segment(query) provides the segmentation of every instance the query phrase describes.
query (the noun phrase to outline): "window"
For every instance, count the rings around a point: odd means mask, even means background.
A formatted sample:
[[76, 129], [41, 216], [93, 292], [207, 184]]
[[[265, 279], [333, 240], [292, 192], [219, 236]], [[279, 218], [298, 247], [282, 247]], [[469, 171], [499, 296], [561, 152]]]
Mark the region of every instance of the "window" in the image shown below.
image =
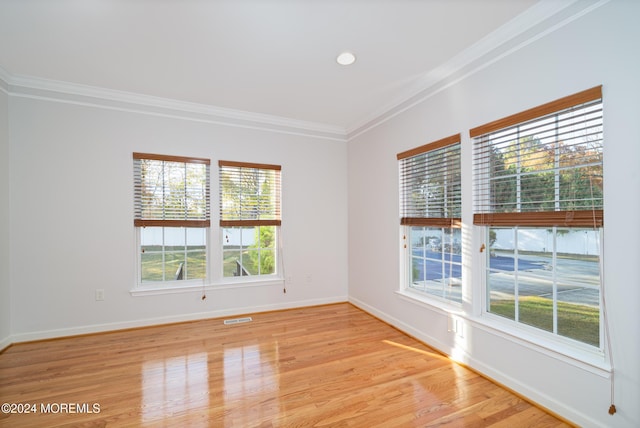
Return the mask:
[[137, 229], [139, 248], [139, 280], [140, 284], [165, 283], [172, 281], [205, 280], [207, 276], [207, 236], [210, 223], [209, 180], [210, 161], [205, 159], [138, 153], [134, 153], [134, 225]]
[[601, 342], [600, 315], [601, 263], [601, 245], [603, 222], [603, 137], [601, 86], [579, 93], [471, 130], [470, 134], [474, 139], [474, 224], [485, 229], [487, 246], [486, 261], [487, 312], [560, 336], [598, 347]]
[[406, 268], [406, 288], [451, 301], [461, 303], [461, 226], [460, 133], [441, 140], [398, 154], [400, 177], [400, 206], [401, 218], [400, 222], [404, 239], [404, 256]]
[[267, 275], [278, 275], [278, 268], [279, 228], [281, 224], [280, 205], [281, 184], [280, 179], [281, 166], [275, 165], [257, 164], [227, 161], [219, 161], [220, 185], [220, 224], [222, 232], [223, 267], [223, 277]]

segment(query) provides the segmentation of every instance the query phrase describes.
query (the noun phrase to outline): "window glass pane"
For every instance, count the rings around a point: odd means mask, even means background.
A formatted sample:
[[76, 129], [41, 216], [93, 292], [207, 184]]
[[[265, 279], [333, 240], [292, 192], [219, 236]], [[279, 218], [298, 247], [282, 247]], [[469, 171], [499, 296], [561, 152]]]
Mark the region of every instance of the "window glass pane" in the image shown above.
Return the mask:
[[243, 266], [248, 270], [250, 275], [260, 275], [260, 264], [259, 266], [260, 251], [255, 247], [254, 247], [246, 251], [247, 256], [244, 260]]
[[487, 275], [488, 303], [488, 311], [495, 314], [503, 316], [510, 319], [515, 320], [516, 307], [515, 302], [516, 279], [515, 234], [514, 230], [509, 228], [489, 228], [489, 251], [487, 251], [488, 263]]
[[505, 177], [493, 179], [491, 181], [491, 202], [490, 204], [492, 212], [514, 212], [517, 208], [517, 177], [513, 175], [506, 175]]
[[241, 251], [234, 249], [232, 250], [224, 250], [223, 261], [223, 273], [224, 277], [239, 276], [249, 274], [242, 271]]
[[232, 227], [223, 229], [223, 277], [257, 275], [270, 275], [276, 273], [276, 241], [277, 237], [276, 232], [276, 226], [256, 226], [252, 227]]
[[560, 197], [561, 201], [560, 206], [562, 210], [593, 209], [602, 209], [603, 190], [602, 187], [602, 165], [595, 166], [569, 169], [561, 171], [560, 176]]
[[[550, 332], [596, 346], [600, 345], [600, 259], [600, 231], [591, 229], [570, 228], [490, 228], [489, 233], [490, 250], [488, 257], [487, 285], [489, 293], [489, 312]], [[512, 247], [517, 246], [517, 251]]]
[[260, 275], [268, 275], [276, 273], [275, 259], [276, 261], [275, 249], [262, 249], [260, 253]]
[[[242, 276], [248, 274], [243, 268], [243, 249], [248, 243], [243, 240], [243, 228], [225, 228], [223, 231], [223, 274], [225, 277], [236, 276]], [[249, 234], [245, 234], [245, 236], [252, 236]]]
[[553, 233], [547, 229], [531, 228], [518, 228], [517, 233], [517, 263], [518, 321], [553, 333]]
[[185, 279], [185, 272], [186, 256], [184, 247], [166, 247], [165, 256], [165, 280], [181, 280]]
[[280, 220], [280, 168], [259, 168], [227, 165], [223, 164], [220, 168], [220, 198], [221, 220]]
[[206, 235], [207, 229], [201, 228], [186, 228], [185, 240], [186, 248], [186, 271], [184, 279], [197, 279], [206, 278]]
[[411, 227], [410, 229], [411, 279], [409, 287], [416, 290], [435, 296], [462, 303], [461, 288], [461, 232], [458, 228]]
[[205, 220], [209, 218], [209, 164], [154, 159], [134, 159], [134, 196], [136, 219], [141, 220]]
[[163, 281], [164, 275], [163, 257], [161, 251], [153, 251], [152, 247], [147, 247], [141, 255], [141, 278], [142, 282], [157, 281]]
[[599, 255], [600, 251], [599, 234], [598, 230], [580, 229], [559, 229], [557, 239], [558, 255], [556, 269], [558, 281], [558, 334], [578, 340], [599, 347], [600, 339], [600, 328], [599, 324], [600, 306], [600, 270]]
[[186, 236], [187, 228], [164, 228], [164, 245], [171, 248], [168, 250], [177, 250], [184, 249], [186, 242]]
[[430, 240], [435, 242], [436, 238], [431, 238], [426, 235], [426, 229], [423, 227], [411, 227], [409, 235], [411, 262], [411, 267], [409, 287], [416, 290], [422, 291], [426, 291], [426, 260], [425, 260], [427, 248]]
[[417, 256], [413, 256], [412, 258], [410, 287], [414, 289], [422, 291], [426, 291], [426, 280], [425, 276], [426, 272], [426, 260], [420, 255]]
[[403, 157], [399, 159], [400, 181], [400, 206], [402, 218], [458, 218], [461, 214], [460, 155], [460, 144], [456, 143], [407, 157]]
[[475, 138], [474, 171], [475, 213], [568, 211], [577, 210], [602, 209], [602, 161], [603, 157], [602, 106], [601, 100], [596, 99], [546, 116], [510, 126], [502, 130], [493, 131]]
[[148, 282], [171, 281], [191, 279], [206, 279], [206, 228], [178, 228], [144, 227], [140, 229], [141, 251], [141, 282]]
[[163, 245], [163, 228], [159, 227], [140, 228], [141, 250], [141, 282], [156, 281], [163, 281], [165, 276], [164, 266]]
[[540, 172], [538, 173], [529, 173], [520, 177], [520, 211], [524, 212], [543, 211], [553, 211], [555, 206], [554, 172]]

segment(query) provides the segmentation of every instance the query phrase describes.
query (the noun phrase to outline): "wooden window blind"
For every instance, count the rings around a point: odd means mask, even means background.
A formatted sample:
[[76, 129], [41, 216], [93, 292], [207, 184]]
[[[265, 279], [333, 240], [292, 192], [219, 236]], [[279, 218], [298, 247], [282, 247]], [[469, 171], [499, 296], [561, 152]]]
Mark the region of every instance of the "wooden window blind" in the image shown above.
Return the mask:
[[599, 86], [470, 130], [470, 136], [474, 138], [473, 180], [474, 184], [474, 224], [494, 226], [524, 226], [537, 227], [554, 226], [577, 227], [599, 227], [603, 225], [603, 135], [602, 90]]
[[461, 221], [461, 183], [460, 174], [461, 170], [460, 133], [398, 154], [400, 181], [400, 225], [430, 226], [441, 227], [460, 227]]
[[210, 179], [210, 160], [206, 159], [141, 153], [133, 153], [134, 169], [134, 226], [139, 227], [155, 226], [160, 227], [210, 227]]
[[281, 166], [264, 164], [228, 161], [220, 161], [219, 162], [220, 194], [220, 227], [247, 226], [281, 226], [281, 212], [280, 208], [281, 194]]

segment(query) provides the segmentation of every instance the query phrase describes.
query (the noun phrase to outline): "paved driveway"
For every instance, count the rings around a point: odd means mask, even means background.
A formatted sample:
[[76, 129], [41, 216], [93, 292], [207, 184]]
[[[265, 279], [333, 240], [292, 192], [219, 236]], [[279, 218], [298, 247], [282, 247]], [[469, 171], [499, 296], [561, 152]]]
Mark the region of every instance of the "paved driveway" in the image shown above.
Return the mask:
[[[597, 261], [578, 260], [558, 258], [556, 264], [557, 299], [561, 301], [595, 306], [599, 306], [600, 299], [599, 288], [599, 265]], [[423, 278], [426, 270], [426, 281], [415, 281], [415, 287], [434, 295], [442, 295], [443, 290], [442, 284], [445, 280], [444, 292], [449, 299], [461, 301], [461, 256], [456, 254], [445, 254], [443, 261], [441, 253], [425, 252], [427, 259], [414, 265], [419, 278]], [[551, 258], [526, 255], [518, 259], [518, 295], [523, 296], [533, 296], [552, 297], [552, 283], [554, 275]], [[492, 294], [496, 298], [513, 296], [516, 275], [514, 258], [503, 255], [490, 256], [490, 269], [489, 280], [491, 284]]]

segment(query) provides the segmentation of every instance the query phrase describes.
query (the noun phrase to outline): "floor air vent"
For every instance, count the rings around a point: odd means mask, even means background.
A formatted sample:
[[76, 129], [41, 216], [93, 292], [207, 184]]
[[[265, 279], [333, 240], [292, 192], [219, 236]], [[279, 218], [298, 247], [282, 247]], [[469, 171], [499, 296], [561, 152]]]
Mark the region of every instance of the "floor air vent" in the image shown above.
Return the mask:
[[227, 325], [237, 324], [242, 323], [251, 322], [253, 318], [249, 317], [246, 317], [242, 318], [230, 319], [224, 320], [224, 324]]

